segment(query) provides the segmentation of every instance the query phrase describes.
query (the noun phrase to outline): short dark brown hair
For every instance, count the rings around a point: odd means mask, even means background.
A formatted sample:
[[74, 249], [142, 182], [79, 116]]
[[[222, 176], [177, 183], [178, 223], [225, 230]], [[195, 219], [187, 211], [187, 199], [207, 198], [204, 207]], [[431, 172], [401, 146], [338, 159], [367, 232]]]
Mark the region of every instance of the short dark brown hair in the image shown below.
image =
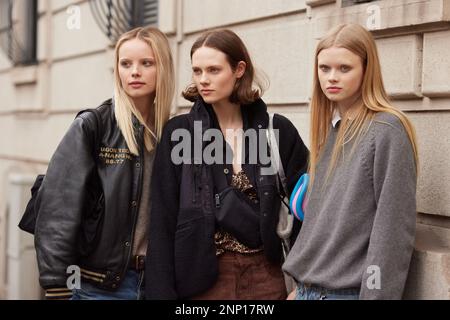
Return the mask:
[[[230, 102], [241, 104], [250, 104], [263, 95], [263, 89], [260, 83], [256, 83], [257, 89], [253, 88], [255, 75], [255, 71], [247, 49], [243, 42], [237, 34], [228, 29], [219, 29], [205, 32], [195, 41], [191, 49], [190, 54], [191, 59], [196, 50], [202, 47], [206, 47], [213, 48], [222, 52], [226, 55], [227, 60], [234, 72], [240, 60], [246, 62], [246, 69], [242, 77], [237, 80], [232, 93], [229, 98]], [[199, 93], [195, 84], [191, 84], [182, 92], [182, 96], [189, 101], [194, 102], [199, 97]]]

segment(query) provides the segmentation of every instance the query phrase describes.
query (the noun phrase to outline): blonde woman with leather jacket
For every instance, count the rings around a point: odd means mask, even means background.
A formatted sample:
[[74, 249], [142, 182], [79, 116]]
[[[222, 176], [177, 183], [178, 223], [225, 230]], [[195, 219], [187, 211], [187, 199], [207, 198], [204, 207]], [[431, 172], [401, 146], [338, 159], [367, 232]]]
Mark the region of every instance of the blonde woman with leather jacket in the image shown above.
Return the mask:
[[[35, 233], [35, 240], [41, 285], [46, 291], [46, 297], [50, 299], [65, 299], [73, 295], [72, 299], [141, 299], [144, 286], [144, 265], [147, 243], [147, 231], [151, 202], [150, 185], [155, 147], [161, 137], [163, 128], [168, 119], [174, 90], [174, 75], [172, 58], [168, 41], [164, 34], [156, 28], [148, 27], [131, 30], [120, 37], [115, 47], [114, 82], [114, 98], [106, 101], [92, 112], [84, 112], [76, 118], [57, 148], [51, 160], [37, 199], [38, 216]], [[68, 289], [68, 272], [70, 266], [80, 269], [81, 275], [81, 287]]]

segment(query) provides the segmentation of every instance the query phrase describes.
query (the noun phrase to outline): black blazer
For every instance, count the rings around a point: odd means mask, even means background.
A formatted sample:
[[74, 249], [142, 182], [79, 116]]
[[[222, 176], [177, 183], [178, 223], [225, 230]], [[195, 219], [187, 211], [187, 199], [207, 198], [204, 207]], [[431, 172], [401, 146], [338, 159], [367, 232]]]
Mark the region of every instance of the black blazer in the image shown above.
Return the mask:
[[[212, 165], [204, 164], [174, 164], [171, 159], [172, 150], [179, 142], [170, 140], [175, 129], [185, 129], [194, 137], [194, 121], [202, 121], [202, 131], [212, 128], [218, 128], [217, 120], [212, 107], [199, 98], [194, 105], [189, 114], [180, 115], [169, 120], [164, 129], [161, 141], [156, 151], [152, 181], [152, 205], [149, 232], [149, 241], [146, 266], [146, 299], [167, 299], [188, 298], [205, 291], [215, 283], [218, 273], [218, 264], [214, 240], [216, 228], [214, 205], [214, 183]], [[261, 175], [255, 164], [248, 164], [241, 166], [258, 192], [260, 208], [260, 231], [265, 253], [269, 261], [280, 264], [282, 259], [282, 243], [276, 233], [280, 203], [276, 183], [276, 175]], [[279, 143], [280, 155], [287, 179], [288, 191], [292, 191], [298, 179], [307, 169], [308, 151], [293, 124], [286, 118], [280, 115], [274, 115], [274, 129], [279, 129]], [[244, 124], [244, 130], [252, 128], [257, 130], [267, 128], [269, 119], [265, 103], [259, 99], [253, 103], [241, 107]], [[296, 223], [292, 237], [294, 241], [300, 228], [300, 223]], [[232, 172], [232, 164], [226, 166]], [[204, 142], [203, 149], [209, 144]]]

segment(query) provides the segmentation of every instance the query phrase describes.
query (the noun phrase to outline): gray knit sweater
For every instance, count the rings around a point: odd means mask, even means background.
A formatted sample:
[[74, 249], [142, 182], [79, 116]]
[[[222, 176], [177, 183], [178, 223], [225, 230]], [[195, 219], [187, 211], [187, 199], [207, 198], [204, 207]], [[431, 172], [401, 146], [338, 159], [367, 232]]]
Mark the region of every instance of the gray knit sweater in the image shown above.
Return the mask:
[[328, 183], [323, 187], [329, 161], [338, 130], [332, 127], [317, 168], [314, 185], [309, 196], [303, 225], [294, 245], [283, 266], [283, 270], [301, 282], [331, 289], [360, 288], [360, 299], [401, 299], [404, 288], [415, 238], [416, 212], [416, 179], [414, 155], [410, 141], [402, 124], [396, 116], [386, 113], [380, 113], [375, 116], [366, 134], [357, 145], [352, 157], [348, 156], [352, 145], [345, 145], [345, 161], [339, 161], [333, 175], [328, 178]]

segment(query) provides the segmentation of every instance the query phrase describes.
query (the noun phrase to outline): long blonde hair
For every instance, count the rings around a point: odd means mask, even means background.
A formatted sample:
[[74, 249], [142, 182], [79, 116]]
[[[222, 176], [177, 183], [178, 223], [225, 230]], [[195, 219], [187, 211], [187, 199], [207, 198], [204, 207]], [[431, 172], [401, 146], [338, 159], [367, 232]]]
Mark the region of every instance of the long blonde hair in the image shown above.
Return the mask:
[[316, 48], [312, 97], [311, 101], [310, 128], [310, 160], [309, 164], [310, 186], [313, 184], [316, 167], [320, 157], [322, 149], [328, 136], [332, 117], [337, 108], [336, 104], [329, 100], [322, 91], [318, 77], [318, 56], [321, 51], [334, 46], [348, 49], [362, 59], [364, 71], [364, 75], [361, 87], [361, 101], [359, 106], [351, 115], [351, 119], [344, 116], [341, 122], [328, 168], [327, 179], [332, 173], [336, 166], [338, 159], [343, 152], [344, 144], [354, 139], [354, 147], [366, 132], [371, 121], [377, 112], [387, 112], [398, 117], [405, 129], [411, 142], [416, 162], [416, 172], [418, 167], [418, 155], [414, 128], [404, 113], [392, 106], [384, 87], [376, 45], [372, 35], [362, 26], [355, 24], [342, 24], [332, 29], [321, 39]]
[[[174, 93], [174, 72], [173, 61], [169, 43], [165, 35], [159, 29], [152, 27], [139, 27], [123, 34], [118, 40], [115, 47], [115, 54], [114, 77], [115, 81], [114, 90], [115, 116], [119, 127], [132, 154], [138, 155], [139, 151], [132, 119], [134, 115], [145, 128], [144, 135], [145, 148], [150, 152], [155, 146], [153, 140], [160, 140], [164, 126], [168, 120], [170, 115], [170, 109]], [[155, 120], [154, 127], [155, 133], [148, 127], [140, 113], [136, 108], [132, 100], [126, 93], [122, 86], [120, 79], [118, 70], [119, 56], [119, 50], [122, 44], [133, 39], [139, 39], [147, 43], [152, 49], [155, 56], [157, 73], [156, 80], [156, 90], [154, 106]]]

